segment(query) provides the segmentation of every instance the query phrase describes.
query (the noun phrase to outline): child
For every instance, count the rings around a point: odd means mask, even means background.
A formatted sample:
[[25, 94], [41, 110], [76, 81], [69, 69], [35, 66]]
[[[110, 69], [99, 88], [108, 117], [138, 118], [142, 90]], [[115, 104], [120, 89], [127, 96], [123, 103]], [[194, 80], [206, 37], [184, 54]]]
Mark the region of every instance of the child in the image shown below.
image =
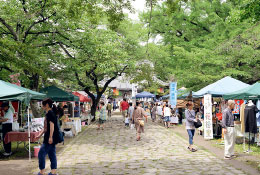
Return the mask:
[[129, 117], [126, 117], [125, 120], [125, 126], [128, 127], [129, 127]]

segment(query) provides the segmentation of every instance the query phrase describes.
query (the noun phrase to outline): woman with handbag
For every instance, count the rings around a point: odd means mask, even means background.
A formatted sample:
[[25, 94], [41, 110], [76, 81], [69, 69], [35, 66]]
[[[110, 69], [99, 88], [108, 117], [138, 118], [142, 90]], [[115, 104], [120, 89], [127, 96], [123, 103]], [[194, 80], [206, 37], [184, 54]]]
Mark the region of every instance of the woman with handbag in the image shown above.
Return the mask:
[[139, 141], [140, 141], [141, 137], [141, 133], [144, 133], [144, 118], [146, 115], [146, 114], [145, 110], [141, 107], [143, 105], [139, 102], [136, 102], [136, 106], [133, 114], [133, 120], [135, 123], [135, 127], [137, 132], [137, 136], [136, 140]]
[[194, 123], [197, 122], [198, 119], [195, 116], [195, 111], [193, 110], [193, 106], [194, 106], [192, 102], [186, 104], [187, 108], [185, 112], [186, 122], [186, 127], [189, 137], [189, 145], [188, 149], [192, 152], [196, 152], [197, 151], [193, 146], [193, 139], [195, 132], [195, 127]]
[[59, 142], [59, 130], [56, 113], [53, 111], [57, 111], [51, 99], [46, 99], [42, 101], [43, 108], [46, 112], [46, 114], [43, 132], [37, 137], [39, 139], [44, 133], [44, 140], [39, 152], [38, 156], [39, 166], [40, 171], [37, 175], [43, 175], [45, 170], [45, 160], [47, 153], [51, 163], [51, 172], [47, 175], [56, 175], [57, 164], [56, 151], [56, 146]]

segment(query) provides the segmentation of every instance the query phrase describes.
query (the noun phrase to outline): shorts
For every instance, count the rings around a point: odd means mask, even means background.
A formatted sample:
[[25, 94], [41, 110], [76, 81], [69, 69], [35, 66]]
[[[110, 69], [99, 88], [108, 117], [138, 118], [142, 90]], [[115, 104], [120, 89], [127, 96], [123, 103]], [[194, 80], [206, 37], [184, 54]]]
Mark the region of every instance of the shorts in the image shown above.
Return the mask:
[[165, 116], [164, 118], [164, 122], [170, 122], [170, 117], [169, 116]]
[[106, 120], [99, 119], [99, 124], [103, 124], [107, 121]]
[[126, 125], [128, 128], [129, 124], [130, 123], [125, 123], [125, 127]]

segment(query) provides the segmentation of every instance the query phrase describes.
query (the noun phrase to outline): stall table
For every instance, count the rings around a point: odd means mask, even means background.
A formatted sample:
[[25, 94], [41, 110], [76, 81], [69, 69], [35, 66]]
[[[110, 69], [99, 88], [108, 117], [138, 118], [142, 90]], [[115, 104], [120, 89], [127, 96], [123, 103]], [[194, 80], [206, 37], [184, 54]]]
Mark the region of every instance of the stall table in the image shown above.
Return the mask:
[[[27, 141], [28, 143], [28, 132], [22, 132], [12, 131], [7, 133], [4, 139], [4, 141], [6, 144], [10, 142], [17, 142], [17, 149], [19, 145], [19, 144], [24, 143], [24, 148], [28, 151], [29, 151], [28, 146], [29, 148], [29, 143], [26, 144]], [[33, 142], [38, 142], [39, 139], [37, 137], [40, 135], [41, 131], [37, 131], [39, 132], [30, 132], [30, 141]]]

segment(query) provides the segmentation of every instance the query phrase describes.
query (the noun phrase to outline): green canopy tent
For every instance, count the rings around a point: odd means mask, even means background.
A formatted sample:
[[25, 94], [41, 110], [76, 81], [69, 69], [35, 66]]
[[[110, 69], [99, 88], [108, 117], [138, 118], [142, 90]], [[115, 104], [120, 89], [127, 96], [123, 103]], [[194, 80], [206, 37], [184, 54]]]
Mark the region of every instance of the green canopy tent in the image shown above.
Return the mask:
[[79, 97], [74, 95], [71, 93], [65, 91], [55, 86], [50, 86], [45, 88], [44, 88], [40, 90], [41, 93], [45, 93], [46, 94], [48, 98], [50, 98], [54, 101], [58, 102], [73, 101], [79, 101]]
[[29, 89], [24, 88], [7, 82], [0, 80], [0, 101], [6, 101], [4, 100], [13, 101], [20, 101], [25, 103], [28, 108], [28, 129], [29, 147], [29, 160], [31, 160], [30, 139], [30, 138], [29, 115], [30, 100], [40, 100], [46, 97], [46, 95], [41, 93], [36, 92]]
[[222, 97], [225, 99], [242, 99], [246, 100], [253, 99], [251, 100], [256, 99], [260, 99], [260, 83], [256, 83], [246, 88], [242, 89], [241, 90], [226, 94]]

